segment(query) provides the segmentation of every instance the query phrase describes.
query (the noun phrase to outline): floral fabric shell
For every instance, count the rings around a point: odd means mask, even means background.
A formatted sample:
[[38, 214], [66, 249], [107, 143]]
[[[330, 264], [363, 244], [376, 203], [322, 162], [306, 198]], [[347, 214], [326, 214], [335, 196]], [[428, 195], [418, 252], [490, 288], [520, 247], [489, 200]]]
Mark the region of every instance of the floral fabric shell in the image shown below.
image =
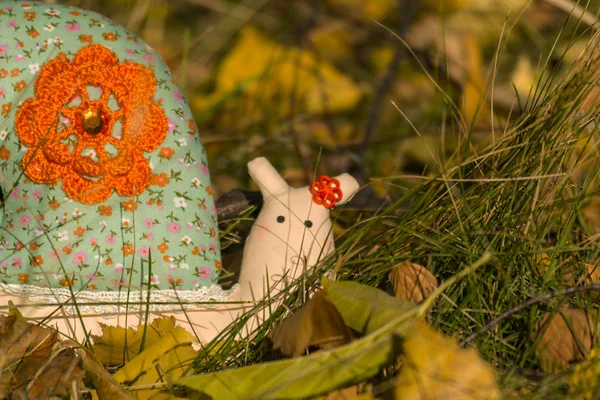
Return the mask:
[[[132, 301], [136, 296], [160, 309], [182, 309], [179, 305], [168, 302], [222, 300], [230, 294], [216, 285], [221, 265], [216, 216], [205, 152], [189, 107], [160, 57], [137, 37], [99, 14], [71, 7], [31, 2], [0, 0], [0, 185], [4, 201], [0, 216], [0, 290], [15, 295], [26, 295], [35, 302], [54, 303], [63, 302], [76, 295], [80, 303]], [[93, 310], [103, 313], [112, 312], [117, 307], [99, 304]]]

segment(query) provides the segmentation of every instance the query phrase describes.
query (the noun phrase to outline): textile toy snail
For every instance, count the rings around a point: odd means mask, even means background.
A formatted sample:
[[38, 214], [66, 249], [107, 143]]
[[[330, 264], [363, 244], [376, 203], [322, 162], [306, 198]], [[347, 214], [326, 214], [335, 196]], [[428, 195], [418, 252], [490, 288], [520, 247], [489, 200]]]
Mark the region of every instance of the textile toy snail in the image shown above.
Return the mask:
[[131, 326], [142, 323], [147, 309], [151, 319], [172, 315], [204, 342], [209, 341], [242, 312], [242, 308], [218, 304], [229, 300], [241, 304], [261, 299], [268, 289], [271, 294], [282, 288], [282, 278], [294, 278], [333, 250], [329, 209], [348, 200], [358, 188], [357, 182], [346, 173], [333, 180], [324, 176], [308, 188], [291, 189], [264, 157], [248, 163], [250, 174], [260, 187], [265, 202], [245, 247], [239, 286], [224, 291], [217, 283], [221, 264], [216, 215], [205, 152], [186, 101], [173, 82], [167, 67], [157, 54], [134, 35], [99, 14], [65, 6], [13, 0], [0, 0], [0, 186], [2, 193], [0, 219], [0, 313], [7, 311], [6, 304], [12, 300], [24, 316], [57, 328], [59, 332], [82, 341], [90, 334], [101, 334], [101, 324]]

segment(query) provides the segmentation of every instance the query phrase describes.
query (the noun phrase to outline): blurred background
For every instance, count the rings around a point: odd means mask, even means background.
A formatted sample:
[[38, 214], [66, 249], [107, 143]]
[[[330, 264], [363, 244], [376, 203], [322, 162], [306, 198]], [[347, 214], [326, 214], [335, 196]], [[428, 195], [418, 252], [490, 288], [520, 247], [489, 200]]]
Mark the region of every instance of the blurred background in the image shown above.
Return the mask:
[[[130, 0], [58, 0], [45, 2], [68, 4], [98, 11], [142, 37], [164, 58], [189, 101], [208, 154], [216, 196], [236, 188], [253, 189], [245, 164], [256, 156], [267, 156], [292, 185], [304, 185], [312, 181], [315, 171], [332, 175], [348, 171], [372, 186], [377, 196], [394, 198], [417, 180], [419, 175], [433, 173], [451, 164], [457, 153], [474, 152], [502, 136], [507, 124], [526, 112], [534, 91], [548, 90], [545, 78], [560, 79], [580, 54], [597, 25], [600, 1], [544, 0]], [[396, 177], [393, 186], [388, 177]]]

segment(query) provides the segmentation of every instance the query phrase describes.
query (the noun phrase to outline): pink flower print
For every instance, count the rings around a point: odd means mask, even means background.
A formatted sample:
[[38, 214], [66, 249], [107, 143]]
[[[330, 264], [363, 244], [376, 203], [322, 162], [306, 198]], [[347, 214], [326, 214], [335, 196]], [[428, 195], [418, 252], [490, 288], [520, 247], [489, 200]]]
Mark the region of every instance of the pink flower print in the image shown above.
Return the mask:
[[206, 176], [208, 176], [209, 172], [209, 171], [206, 165], [202, 164], [200, 167], [202, 173]]
[[4, 99], [6, 95], [6, 92], [4, 88], [0, 88], [0, 97]]
[[115, 237], [112, 235], [107, 235], [105, 239], [105, 241], [109, 244], [114, 244], [115, 242]]
[[176, 90], [177, 91], [173, 91], [173, 97], [177, 100], [182, 100], [182, 96], [181, 92]]
[[2, 269], [7, 269], [7, 264], [6, 262], [2, 262], [0, 265], [0, 267], [4, 268]]
[[146, 233], [146, 239], [150, 241], [153, 241], [154, 239], [154, 237], [152, 233], [148, 233], [147, 235]]
[[216, 255], [216, 248], [214, 244], [212, 243], [210, 243], [209, 246], [209, 250], [211, 253], [215, 253]]
[[32, 194], [32, 195], [34, 198], [39, 200], [41, 198], [41, 194], [39, 190], [35, 190]]
[[14, 187], [11, 192], [11, 197], [15, 198], [19, 198], [19, 189], [18, 187]]
[[21, 225], [26, 226], [31, 222], [31, 217], [28, 215], [23, 215], [20, 219], [19, 221]]
[[151, 284], [156, 285], [160, 284], [160, 283], [159, 279], [157, 275], [152, 275], [151, 280]]
[[144, 257], [148, 257], [149, 255], [149, 247], [147, 246], [142, 246], [138, 252], [140, 256]]
[[196, 286], [194, 287], [199, 287], [199, 284], [197, 280], [193, 280], [192, 283], [192, 285]]
[[217, 214], [216, 204], [215, 206], [214, 202], [211, 208], [212, 213], [215, 215]]
[[177, 127], [175, 126], [177, 126], [175, 122], [169, 119], [168, 122], [168, 131], [171, 132]]
[[162, 211], [164, 208], [164, 204], [160, 203], [162, 204], [158, 204], [157, 207], [158, 209]]
[[150, 229], [154, 227], [154, 220], [152, 219], [146, 219], [145, 222], [144, 221], [146, 227]]
[[125, 51], [127, 55], [133, 56], [135, 53], [136, 52], [132, 49], [126, 49]]
[[21, 62], [25, 60], [23, 59], [25, 59], [23, 55], [15, 55], [14, 58], [15, 62]]
[[15, 20], [12, 20], [8, 22], [7, 25], [8, 28], [17, 28], [17, 24]]
[[200, 267], [199, 270], [199, 277], [202, 279], [206, 279], [210, 277], [210, 271], [208, 268], [204, 267]]
[[66, 26], [66, 30], [69, 32], [79, 32], [80, 30], [80, 24], [76, 23], [67, 23]]
[[96, 247], [97, 245], [97, 239], [95, 238], [89, 238], [90, 245], [93, 247]]
[[174, 222], [171, 222], [167, 227], [167, 229], [169, 232], [176, 233], [180, 231], [181, 227], [180, 225]]
[[2, 55], [6, 54], [7, 50], [8, 50], [8, 45], [4, 44], [0, 44], [0, 55]]
[[155, 61], [153, 57], [148, 54], [145, 54], [143, 57], [143, 59], [151, 63], [155, 63], [153, 62]]
[[193, 227], [191, 226], [193, 226], [191, 222], [188, 222], [186, 225], [186, 227], [189, 229]]
[[20, 269], [22, 265], [22, 260], [19, 256], [19, 258], [13, 258], [11, 262], [12, 267], [18, 269]]
[[76, 255], [74, 256], [73, 261], [74, 264], [78, 264], [87, 262], [87, 256], [85, 252], [83, 251], [79, 252], [74, 254]]
[[123, 264], [117, 263], [114, 268], [114, 272], [117, 273], [118, 273], [122, 272], [124, 268]]

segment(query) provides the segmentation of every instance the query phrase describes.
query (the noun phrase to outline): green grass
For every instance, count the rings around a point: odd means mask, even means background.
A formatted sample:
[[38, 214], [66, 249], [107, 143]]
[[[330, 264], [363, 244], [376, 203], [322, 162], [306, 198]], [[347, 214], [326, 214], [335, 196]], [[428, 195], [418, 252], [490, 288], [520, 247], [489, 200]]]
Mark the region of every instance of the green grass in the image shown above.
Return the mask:
[[[317, 288], [320, 275], [334, 268], [338, 270], [338, 279], [348, 279], [386, 289], [389, 268], [407, 258], [428, 267], [440, 281], [450, 278], [478, 260], [486, 251], [492, 254], [492, 262], [449, 287], [431, 307], [430, 319], [434, 326], [459, 340], [476, 334], [468, 346], [476, 346], [482, 355], [496, 366], [506, 391], [525, 387], [534, 398], [564, 397], [564, 379], [555, 376], [543, 378], [535, 351], [535, 332], [544, 312], [565, 306], [585, 308], [595, 307], [578, 294], [550, 296], [550, 300], [531, 305], [502, 320], [488, 332], [477, 333], [489, 321], [537, 296], [575, 284], [562, 279], [568, 268], [582, 274], [584, 263], [597, 264], [599, 248], [582, 210], [598, 190], [597, 180], [599, 160], [597, 149], [598, 133], [594, 115], [598, 107], [585, 112], [582, 105], [600, 74], [598, 38], [591, 42], [587, 52], [564, 77], [551, 76], [539, 81], [519, 118], [509, 123], [494, 143], [475, 153], [467, 142], [443, 167], [443, 172], [423, 178], [421, 183], [406, 190], [403, 197], [377, 215], [344, 215], [344, 221], [357, 220], [338, 241], [338, 251], [318, 269], [298, 282], [285, 300], [286, 308], [293, 310], [303, 303], [304, 296]], [[253, 340], [237, 343], [226, 340], [215, 353], [210, 347], [197, 359], [197, 372], [206, 372], [280, 358], [266, 337], [267, 332], [284, 314], [283, 306], [260, 329]], [[386, 179], [389, 185], [408, 187], [402, 176]]]

